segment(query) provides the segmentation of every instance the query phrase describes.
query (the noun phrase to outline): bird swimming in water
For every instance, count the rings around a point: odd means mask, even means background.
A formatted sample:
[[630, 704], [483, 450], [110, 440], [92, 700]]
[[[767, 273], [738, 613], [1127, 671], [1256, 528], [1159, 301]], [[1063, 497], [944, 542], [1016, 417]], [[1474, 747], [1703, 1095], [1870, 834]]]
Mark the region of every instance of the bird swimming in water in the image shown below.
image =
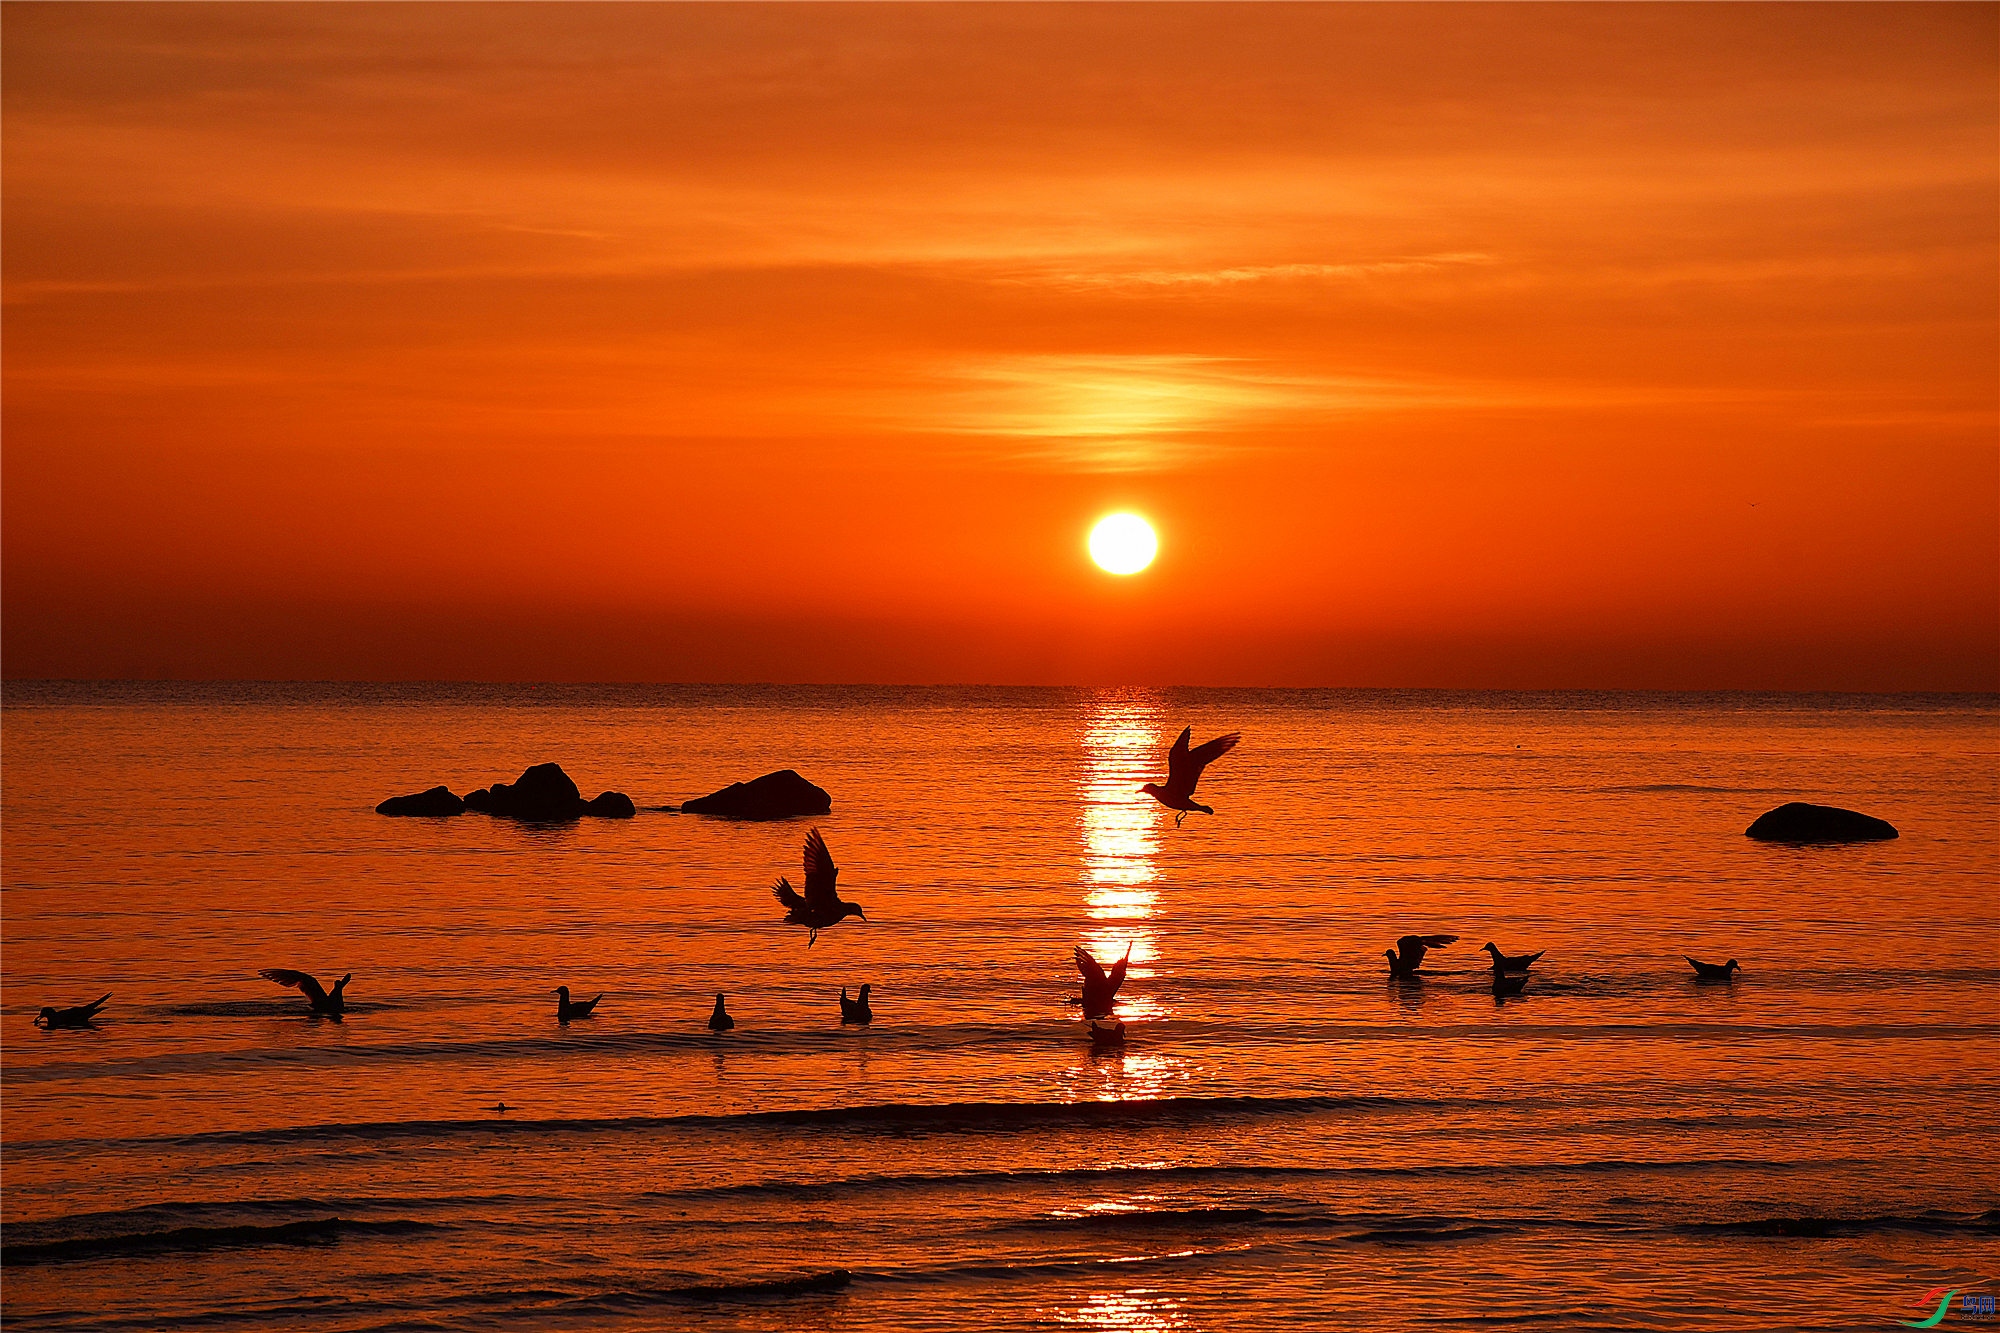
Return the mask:
[[1492, 984], [1493, 994], [1497, 997], [1521, 994], [1528, 980], [1525, 970], [1518, 974], [1509, 974], [1496, 970], [1493, 975]]
[[92, 1021], [109, 1000], [110, 992], [96, 1001], [86, 1005], [58, 1009], [53, 1006], [43, 1006], [34, 1022], [48, 1030], [85, 1028], [93, 1026]]
[[773, 889], [773, 895], [787, 910], [784, 923], [809, 927], [809, 947], [815, 942], [818, 931], [831, 927], [851, 914], [867, 921], [860, 904], [840, 900], [834, 884], [838, 873], [820, 832], [815, 828], [809, 832], [804, 845], [804, 896], [795, 891], [786, 878], [781, 877]]
[[726, 1012], [723, 993], [716, 994], [713, 1010], [707, 1022], [708, 1028], [714, 1032], [721, 1032], [733, 1029], [735, 1025], [733, 1017]]
[[849, 1000], [845, 986], [841, 990], [840, 1005], [843, 1024], [868, 1024], [872, 1022], [872, 1012], [869, 1002], [871, 988], [870, 984], [863, 984], [859, 991], [859, 999]]
[[1407, 935], [1400, 938], [1395, 949], [1385, 950], [1389, 964], [1390, 975], [1397, 980], [1420, 980], [1417, 971], [1429, 949], [1442, 947], [1457, 941], [1459, 936], [1445, 934], [1430, 935]]
[[1534, 962], [1543, 957], [1547, 950], [1539, 951], [1530, 955], [1512, 956], [1504, 955], [1495, 944], [1489, 941], [1481, 947], [1491, 955], [1495, 972], [1526, 972]]
[[285, 987], [299, 989], [308, 999], [312, 1014], [339, 1018], [344, 1012], [344, 987], [353, 978], [351, 973], [340, 978], [330, 992], [324, 989], [315, 977], [304, 972], [288, 969], [266, 969], [259, 972], [259, 976]]
[[1090, 952], [1081, 946], [1076, 946], [1074, 953], [1076, 965], [1083, 981], [1081, 997], [1070, 1001], [1082, 1005], [1086, 1020], [1110, 1019], [1116, 995], [1126, 976], [1131, 948], [1128, 944], [1125, 954], [1107, 973]]
[[555, 988], [554, 992], [558, 997], [557, 1017], [559, 1022], [566, 1023], [572, 1020], [591, 1017], [595, 1007], [603, 997], [602, 993], [588, 1001], [571, 1001], [569, 988], [565, 985]]
[[1139, 789], [1176, 812], [1175, 825], [1179, 826], [1187, 813], [1195, 811], [1214, 815], [1211, 807], [1192, 801], [1193, 793], [1205, 767], [1233, 749], [1240, 740], [1240, 733], [1228, 733], [1190, 750], [1191, 726], [1184, 729], [1170, 750], [1168, 758], [1168, 777], [1164, 787], [1149, 782]]
[[1683, 956], [1691, 964], [1700, 980], [1726, 982], [1733, 980], [1733, 973], [1741, 970], [1737, 960], [1732, 958], [1723, 964], [1706, 963], [1685, 955]]

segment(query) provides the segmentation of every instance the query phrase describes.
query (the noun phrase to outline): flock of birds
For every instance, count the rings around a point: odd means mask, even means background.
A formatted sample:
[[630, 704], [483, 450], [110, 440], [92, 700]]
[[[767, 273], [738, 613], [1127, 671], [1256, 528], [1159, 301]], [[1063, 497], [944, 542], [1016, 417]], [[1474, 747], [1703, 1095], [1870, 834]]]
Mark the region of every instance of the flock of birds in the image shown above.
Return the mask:
[[[836, 886], [838, 871], [821, 833], [814, 827], [805, 839], [803, 894], [781, 876], [771, 891], [784, 910], [783, 923], [807, 928], [810, 948], [819, 934], [852, 916], [867, 922], [861, 904], [840, 900]], [[1192, 799], [1202, 771], [1240, 743], [1240, 733], [1230, 733], [1190, 749], [1191, 727], [1184, 729], [1169, 752], [1166, 784], [1146, 783], [1140, 790], [1174, 812], [1177, 828], [1191, 811], [1212, 815], [1213, 809]], [[1122, 1041], [1125, 1028], [1114, 1012], [1114, 1001], [1126, 977], [1131, 950], [1107, 971], [1087, 949], [1077, 945], [1073, 954], [1082, 983], [1081, 994], [1069, 1002], [1081, 1007], [1093, 1041]], [[313, 1015], [338, 1019], [345, 1013], [344, 991], [353, 974], [344, 975], [328, 990], [312, 974], [292, 969], [264, 969], [258, 976], [303, 994]], [[1429, 951], [1459, 942], [1451, 933], [1402, 936], [1386, 953], [1391, 984], [1416, 984], [1423, 981], [1419, 969]], [[1507, 956], [1491, 940], [1482, 947], [1491, 956], [1493, 992], [1497, 998], [1523, 993], [1531, 966], [1547, 951]], [[48, 1029], [87, 1028], [111, 998], [109, 993], [92, 1003], [68, 1008], [43, 1007], [35, 1022]], [[843, 986], [839, 999], [842, 1024], [871, 1024], [870, 985], [863, 984], [852, 1000]], [[603, 994], [586, 1001], [573, 999], [568, 985], [554, 987], [559, 1022], [591, 1018]], [[1735, 958], [1719, 965], [1686, 957], [1701, 981], [1729, 982], [1740, 968]], [[706, 1026], [718, 1034], [735, 1028], [724, 993], [718, 992]]]

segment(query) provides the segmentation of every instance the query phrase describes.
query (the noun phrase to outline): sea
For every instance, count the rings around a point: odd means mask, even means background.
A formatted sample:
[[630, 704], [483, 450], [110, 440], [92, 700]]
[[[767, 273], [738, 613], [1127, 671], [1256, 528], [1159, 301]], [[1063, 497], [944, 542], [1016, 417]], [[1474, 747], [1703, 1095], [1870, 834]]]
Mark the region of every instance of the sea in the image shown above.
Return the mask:
[[[0, 715], [0, 1311], [9, 1330], [763, 1330], [1856, 1329], [1972, 1326], [2000, 1282], [2000, 697], [1300, 691], [8, 682]], [[383, 818], [378, 801], [445, 783], [461, 794], [546, 762], [640, 806], [636, 818], [536, 825], [489, 817]], [[665, 810], [731, 782], [790, 767], [832, 794], [826, 817], [746, 824]], [[1893, 822], [1896, 841], [1787, 847], [1744, 836], [1759, 813], [1794, 799], [1850, 807]], [[808, 940], [771, 897], [816, 826], [839, 867], [839, 892], [866, 912]], [[1197, 740], [1240, 731], [1183, 823], [1141, 791], [1184, 726]], [[1130, 950], [1122, 1046], [1092, 1042], [1075, 1006], [1077, 945], [1108, 962]], [[340, 1022], [257, 974], [270, 967], [352, 978]], [[1406, 934], [1451, 934], [1414, 985], [1391, 983], [1383, 951]], [[1485, 942], [1541, 957], [1519, 997], [1493, 995]], [[44, 1031], [35, 1013], [110, 994], [93, 1029]], [[555, 986], [602, 999], [590, 1019], [558, 1023]], [[873, 1023], [842, 1026], [838, 996], [867, 983]], [[1731, 983], [1700, 982], [1688, 958], [1741, 963]], [[717, 992], [737, 1027], [706, 1029]]]

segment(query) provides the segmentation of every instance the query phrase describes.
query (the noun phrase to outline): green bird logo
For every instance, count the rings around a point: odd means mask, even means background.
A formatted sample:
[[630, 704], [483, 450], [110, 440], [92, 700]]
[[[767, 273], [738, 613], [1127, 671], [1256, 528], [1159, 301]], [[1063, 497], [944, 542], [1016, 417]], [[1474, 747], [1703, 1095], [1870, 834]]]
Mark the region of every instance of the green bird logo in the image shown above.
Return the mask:
[[1899, 1320], [1902, 1325], [1911, 1328], [1933, 1328], [1940, 1324], [1948, 1311], [1952, 1297], [1956, 1294], [1956, 1289], [1948, 1289], [1944, 1287], [1934, 1287], [1921, 1296], [1921, 1301], [1927, 1305], [1933, 1298], [1938, 1298], [1936, 1308], [1927, 1318], [1920, 1320]]

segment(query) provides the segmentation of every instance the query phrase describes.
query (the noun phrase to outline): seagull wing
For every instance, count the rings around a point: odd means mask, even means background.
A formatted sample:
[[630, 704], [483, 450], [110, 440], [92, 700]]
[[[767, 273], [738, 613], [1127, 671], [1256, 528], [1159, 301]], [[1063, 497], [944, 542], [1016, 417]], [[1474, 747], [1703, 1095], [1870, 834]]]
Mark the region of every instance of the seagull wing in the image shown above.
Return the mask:
[[1114, 997], [1124, 981], [1129, 963], [1130, 945], [1120, 960], [1111, 970], [1108, 977], [1108, 985], [1110, 994]]
[[805, 902], [815, 907], [831, 907], [839, 902], [835, 885], [837, 870], [820, 832], [816, 828], [810, 831], [804, 845]]
[[1445, 946], [1458, 941], [1459, 937], [1447, 934], [1435, 934], [1418, 937], [1405, 937], [1405, 940], [1412, 938], [1418, 939], [1424, 946], [1433, 948]]
[[297, 989], [313, 1001], [325, 1002], [326, 993], [316, 978], [309, 974], [291, 969], [264, 969], [258, 975], [285, 987]]
[[80, 1007], [80, 1012], [85, 1019], [93, 1018], [107, 1003], [112, 993], [108, 993], [96, 1001]]
[[781, 877], [772, 888], [773, 895], [780, 904], [793, 911], [803, 911], [807, 902], [790, 885], [788, 879]]
[[1108, 984], [1108, 979], [1102, 967], [1088, 951], [1081, 946], [1076, 946], [1075, 951], [1076, 966], [1087, 988], [1104, 986]]
[[1167, 790], [1176, 792], [1191, 791], [1199, 775], [1199, 765], [1192, 763], [1189, 749], [1191, 726], [1181, 732], [1169, 753]]
[[1240, 740], [1240, 733], [1228, 733], [1191, 750], [1188, 756], [1197, 777], [1205, 767], [1236, 747]]

